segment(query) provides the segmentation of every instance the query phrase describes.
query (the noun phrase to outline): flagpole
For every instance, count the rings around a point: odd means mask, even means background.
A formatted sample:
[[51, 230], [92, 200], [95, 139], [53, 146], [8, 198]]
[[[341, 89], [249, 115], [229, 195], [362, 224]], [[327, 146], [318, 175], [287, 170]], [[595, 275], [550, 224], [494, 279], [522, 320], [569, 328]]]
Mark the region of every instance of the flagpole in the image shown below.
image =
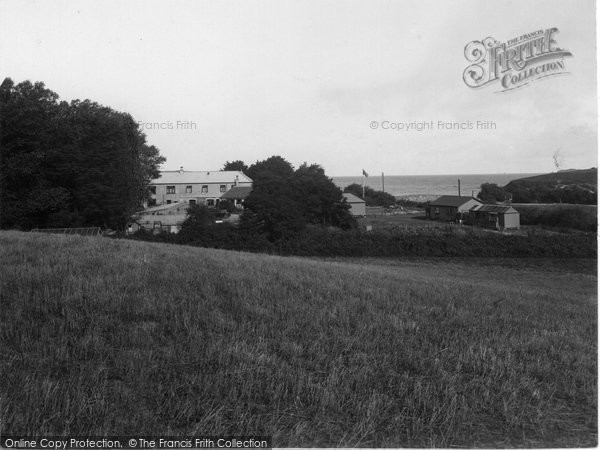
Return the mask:
[[363, 173], [362, 180], [362, 195], [364, 201], [365, 198], [365, 177]]

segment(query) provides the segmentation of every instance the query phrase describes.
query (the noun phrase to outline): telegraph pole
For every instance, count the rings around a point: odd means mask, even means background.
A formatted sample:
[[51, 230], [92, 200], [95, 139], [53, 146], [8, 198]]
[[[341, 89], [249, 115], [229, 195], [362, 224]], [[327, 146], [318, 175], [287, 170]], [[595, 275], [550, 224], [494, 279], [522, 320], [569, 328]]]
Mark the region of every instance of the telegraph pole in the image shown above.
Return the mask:
[[461, 194], [461, 182], [459, 178], [458, 180], [458, 196], [462, 195]]

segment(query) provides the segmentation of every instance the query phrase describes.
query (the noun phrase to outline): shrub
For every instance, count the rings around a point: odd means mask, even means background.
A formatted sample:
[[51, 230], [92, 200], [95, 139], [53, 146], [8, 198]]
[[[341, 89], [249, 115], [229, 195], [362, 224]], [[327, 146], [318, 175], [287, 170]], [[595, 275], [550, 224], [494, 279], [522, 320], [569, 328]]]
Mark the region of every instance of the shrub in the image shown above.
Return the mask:
[[597, 227], [596, 207], [588, 205], [569, 205], [563, 204], [545, 205], [530, 204], [526, 205], [512, 205], [519, 212], [522, 225], [538, 225], [564, 228], [580, 230], [590, 232], [594, 232]]
[[370, 232], [311, 226], [298, 233], [291, 233], [281, 238], [271, 242], [266, 234], [253, 230], [239, 229], [226, 224], [218, 224], [191, 238], [185, 234], [174, 235], [165, 233], [155, 234], [137, 232], [132, 238], [197, 246], [294, 256], [342, 257], [546, 257], [566, 258], [570, 257], [593, 258], [597, 255], [595, 234], [564, 234], [530, 233], [526, 236], [494, 233], [473, 229], [468, 230], [451, 227], [444, 229], [423, 229], [385, 230]]

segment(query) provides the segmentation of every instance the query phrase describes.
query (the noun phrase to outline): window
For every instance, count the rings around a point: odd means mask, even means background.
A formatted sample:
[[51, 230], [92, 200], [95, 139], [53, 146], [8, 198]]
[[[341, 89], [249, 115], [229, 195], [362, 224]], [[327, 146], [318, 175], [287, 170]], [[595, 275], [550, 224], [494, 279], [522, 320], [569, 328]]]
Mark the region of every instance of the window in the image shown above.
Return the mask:
[[226, 185], [220, 185], [220, 192], [222, 193], [226, 192]]
[[156, 199], [149, 199], [148, 201], [148, 205], [149, 207], [156, 206]]
[[204, 193], [208, 193], [208, 185], [202, 185], [202, 187], [201, 192]]
[[150, 186], [149, 189], [151, 194], [155, 195], [156, 193], [156, 186]]
[[190, 205], [196, 205], [196, 200], [194, 199], [190, 199], [189, 202]]
[[436, 214], [439, 214], [439, 209], [437, 206], [434, 210], [435, 215]]
[[212, 207], [214, 207], [215, 203], [214, 199], [208, 199], [207, 202], [207, 206]]
[[167, 200], [166, 202], [167, 204], [171, 204], [171, 200]]
[[175, 186], [167, 186], [166, 189], [166, 193], [169, 194], [173, 194], [177, 193], [175, 191]]
[[192, 193], [192, 187], [193, 186], [190, 185], [186, 186], [186, 193]]

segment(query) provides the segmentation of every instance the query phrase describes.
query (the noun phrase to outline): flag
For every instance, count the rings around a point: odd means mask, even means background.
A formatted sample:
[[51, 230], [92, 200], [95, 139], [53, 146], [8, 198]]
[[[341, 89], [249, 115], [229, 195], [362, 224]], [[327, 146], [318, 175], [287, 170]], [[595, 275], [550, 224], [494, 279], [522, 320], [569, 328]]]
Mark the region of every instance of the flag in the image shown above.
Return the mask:
[[369, 176], [367, 172], [363, 169], [362, 172], [365, 177], [368, 177]]

